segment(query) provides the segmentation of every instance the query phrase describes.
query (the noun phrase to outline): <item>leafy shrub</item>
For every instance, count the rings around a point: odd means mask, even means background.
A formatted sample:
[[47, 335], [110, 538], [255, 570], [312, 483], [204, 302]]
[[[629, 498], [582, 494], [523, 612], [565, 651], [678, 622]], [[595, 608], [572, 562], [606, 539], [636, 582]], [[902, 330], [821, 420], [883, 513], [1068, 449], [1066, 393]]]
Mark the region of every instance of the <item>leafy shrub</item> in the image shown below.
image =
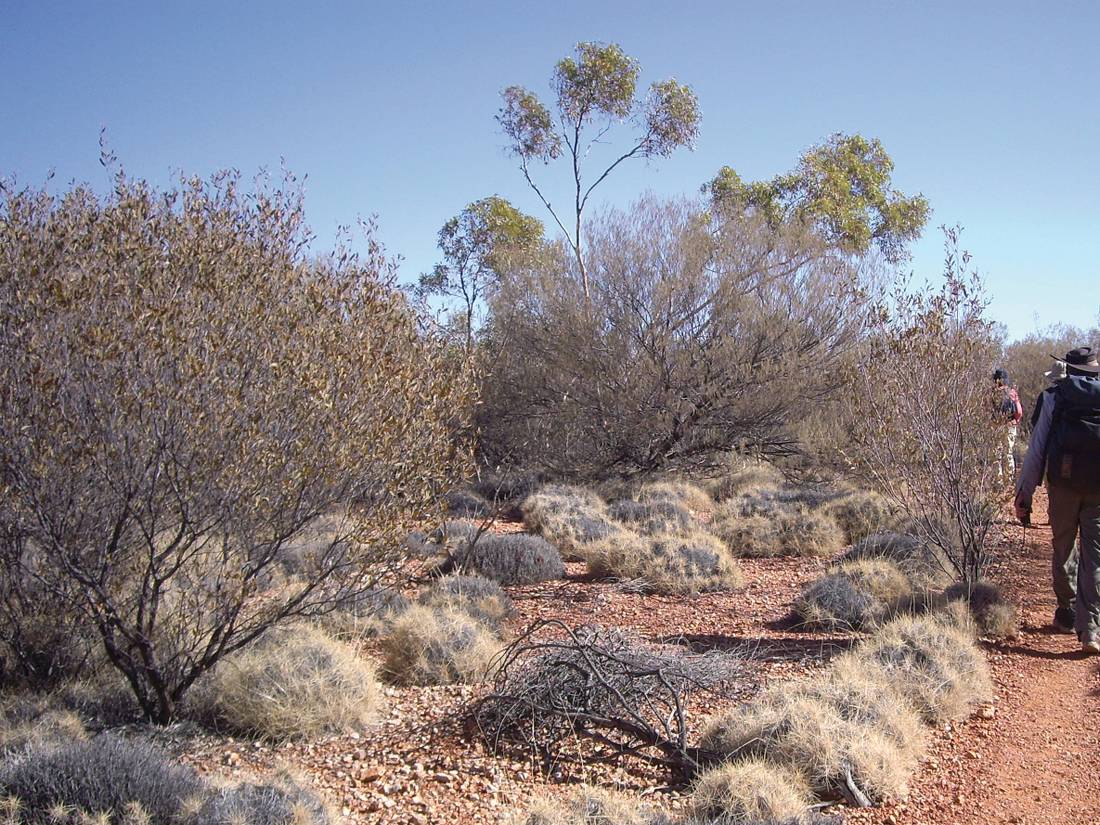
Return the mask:
[[795, 602], [794, 612], [805, 626], [829, 630], [842, 630], [857, 629], [877, 624], [910, 606], [913, 599], [913, 591], [909, 580], [893, 562], [882, 559], [867, 559], [844, 563], [808, 585]]
[[433, 608], [417, 605], [410, 608], [397, 619], [390, 634], [382, 640], [385, 675], [399, 685], [436, 685], [480, 682], [489, 677], [491, 664], [500, 647], [499, 642], [491, 629], [462, 610]]
[[847, 544], [853, 544], [872, 534], [891, 529], [897, 523], [897, 515], [884, 497], [871, 491], [860, 490], [847, 493], [825, 505], [826, 512], [834, 518], [844, 532]]
[[638, 582], [643, 589], [659, 593], [692, 593], [739, 588], [744, 583], [741, 570], [722, 542], [707, 533], [696, 532], [686, 536], [668, 535], [646, 536], [624, 533], [591, 545], [588, 554], [589, 570], [596, 575]]
[[691, 513], [682, 505], [668, 500], [638, 501], [626, 499], [613, 502], [608, 507], [608, 514], [610, 518], [632, 530], [650, 535], [663, 534], [684, 534], [690, 532], [695, 523]]
[[977, 627], [978, 634], [984, 637], [997, 640], [1016, 637], [1019, 630], [1019, 618], [1016, 608], [1005, 600], [999, 588], [988, 582], [979, 582], [969, 585], [959, 582], [945, 589], [944, 596], [948, 601], [961, 601], [966, 603]]
[[811, 791], [804, 777], [792, 768], [761, 759], [746, 759], [737, 762], [721, 765], [701, 775], [695, 783], [689, 802], [690, 811], [698, 820], [726, 825], [758, 825], [762, 823], [796, 823], [804, 820], [811, 803]]
[[987, 663], [971, 634], [947, 620], [931, 616], [900, 617], [887, 624], [846, 656], [855, 656], [859, 661], [850, 665], [891, 683], [927, 720], [934, 722], [955, 721], [966, 717], [980, 704], [991, 699], [992, 687]]
[[[838, 551], [844, 544], [844, 536], [834, 518], [800, 503], [784, 503], [769, 499], [730, 499], [718, 507], [709, 528], [725, 542], [734, 556], [753, 557], [803, 556], [829, 555]], [[754, 510], [759, 505], [762, 511]]]
[[33, 825], [52, 823], [54, 812], [61, 809], [73, 809], [94, 814], [106, 813], [116, 821], [137, 805], [146, 813], [150, 825], [177, 825], [183, 811], [202, 795], [203, 785], [192, 768], [172, 763], [166, 753], [153, 745], [102, 733], [93, 739], [56, 746], [34, 748], [0, 765], [0, 798], [17, 799], [22, 821]]
[[463, 571], [477, 573], [506, 585], [530, 584], [564, 577], [565, 568], [559, 551], [542, 537], [518, 533], [504, 534], [484, 533], [472, 545], [468, 544], [456, 550], [454, 556], [456, 566]]
[[[5, 493], [0, 522], [0, 569], [23, 564], [23, 546], [49, 547], [49, 559], [35, 574], [60, 606], [89, 617], [110, 663], [124, 675], [147, 718], [163, 724], [173, 719], [191, 683], [274, 624], [325, 614], [344, 597], [402, 565], [401, 538], [433, 508], [439, 486], [467, 471], [468, 451], [458, 435], [468, 426], [475, 390], [472, 371], [444, 342], [424, 332], [406, 298], [393, 286], [394, 267], [375, 238], [367, 236], [360, 255], [338, 249], [327, 255], [309, 248], [300, 186], [292, 179], [244, 184], [235, 172], [216, 173], [209, 181], [187, 176], [164, 190], [118, 172], [103, 194], [81, 185], [64, 193], [0, 184], [0, 384], [0, 484]], [[309, 574], [275, 590], [266, 586], [281, 557], [323, 515], [340, 526], [305, 557]]]
[[209, 688], [212, 709], [218, 718], [234, 729], [275, 741], [279, 741], [361, 730], [375, 718], [384, 699], [373, 666], [359, 657], [351, 647], [328, 636], [316, 626], [299, 625], [269, 634], [258, 642], [224, 661], [213, 674]]
[[433, 608], [458, 610], [466, 613], [498, 634], [502, 631], [503, 622], [514, 611], [512, 600], [498, 583], [481, 575], [450, 574], [435, 580], [418, 598], [418, 603]]
[[245, 783], [212, 789], [194, 817], [195, 825], [326, 825], [334, 821], [323, 801], [283, 771], [260, 784]]
[[856, 543], [844, 556], [843, 560], [882, 559], [894, 562], [909, 578], [915, 590], [924, 591], [941, 587], [950, 581], [950, 562], [939, 548], [911, 534], [886, 531], [872, 534]]
[[541, 535], [561, 550], [563, 554], [583, 557], [585, 548], [590, 543], [607, 537], [615, 532], [615, 527], [607, 517], [605, 502], [595, 493], [583, 488], [558, 485], [547, 485], [526, 499], [521, 507], [525, 526], [530, 530]]

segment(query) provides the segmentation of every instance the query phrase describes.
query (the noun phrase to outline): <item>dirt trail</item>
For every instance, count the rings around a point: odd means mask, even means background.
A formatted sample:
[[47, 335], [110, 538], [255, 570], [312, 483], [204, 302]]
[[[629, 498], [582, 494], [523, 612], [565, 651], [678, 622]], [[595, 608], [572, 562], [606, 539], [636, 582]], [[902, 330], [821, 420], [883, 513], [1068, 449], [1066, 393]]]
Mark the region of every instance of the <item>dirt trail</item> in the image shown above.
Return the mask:
[[1049, 584], [1050, 531], [1046, 518], [1046, 500], [1041, 491], [1036, 496], [1034, 517], [1038, 527], [1025, 531], [1017, 525], [1007, 525], [1005, 559], [995, 578], [1020, 608], [1023, 630], [1018, 639], [989, 648], [998, 693], [993, 719], [976, 718], [945, 735], [934, 747], [932, 758], [913, 783], [910, 803], [881, 810], [874, 820], [889, 823], [1015, 823], [1019, 825], [1100, 825], [1100, 657], [1084, 657], [1075, 636], [1054, 633], [1051, 624], [1055, 603]]

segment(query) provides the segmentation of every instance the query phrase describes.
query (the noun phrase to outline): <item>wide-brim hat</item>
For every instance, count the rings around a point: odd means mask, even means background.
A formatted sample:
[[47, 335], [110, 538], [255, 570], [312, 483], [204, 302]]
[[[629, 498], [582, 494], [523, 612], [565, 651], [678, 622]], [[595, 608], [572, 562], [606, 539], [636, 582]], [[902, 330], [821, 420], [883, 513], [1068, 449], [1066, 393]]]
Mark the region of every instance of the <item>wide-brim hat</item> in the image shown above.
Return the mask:
[[1095, 351], [1089, 346], [1077, 348], [1066, 353], [1065, 357], [1050, 356], [1056, 361], [1064, 364], [1069, 369], [1100, 375], [1100, 362]]

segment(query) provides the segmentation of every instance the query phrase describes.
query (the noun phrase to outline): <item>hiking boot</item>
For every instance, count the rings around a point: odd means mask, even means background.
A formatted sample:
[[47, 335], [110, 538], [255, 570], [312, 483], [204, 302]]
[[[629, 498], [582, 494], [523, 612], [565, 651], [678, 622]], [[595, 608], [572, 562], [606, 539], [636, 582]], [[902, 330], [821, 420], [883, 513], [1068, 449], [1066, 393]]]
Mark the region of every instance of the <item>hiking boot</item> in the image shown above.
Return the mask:
[[1100, 654], [1100, 639], [1096, 636], [1082, 636], [1081, 645], [1083, 653], [1090, 655]]
[[1054, 616], [1053, 623], [1054, 628], [1059, 631], [1065, 633], [1075, 633], [1075, 611], [1070, 608], [1060, 608], [1056, 609]]

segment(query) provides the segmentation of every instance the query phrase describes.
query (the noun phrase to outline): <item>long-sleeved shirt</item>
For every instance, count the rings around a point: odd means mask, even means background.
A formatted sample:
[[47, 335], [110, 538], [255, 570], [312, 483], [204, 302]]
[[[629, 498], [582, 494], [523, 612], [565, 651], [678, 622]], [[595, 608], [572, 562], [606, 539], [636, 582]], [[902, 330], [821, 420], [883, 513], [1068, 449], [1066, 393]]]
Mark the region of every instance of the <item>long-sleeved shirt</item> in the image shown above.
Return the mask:
[[1043, 392], [1038, 401], [1039, 407], [1039, 416], [1033, 427], [1028, 449], [1016, 488], [1016, 501], [1031, 502], [1035, 488], [1042, 482], [1047, 458], [1047, 449], [1055, 405], [1053, 397], [1044, 397], [1053, 394], [1053, 387]]

